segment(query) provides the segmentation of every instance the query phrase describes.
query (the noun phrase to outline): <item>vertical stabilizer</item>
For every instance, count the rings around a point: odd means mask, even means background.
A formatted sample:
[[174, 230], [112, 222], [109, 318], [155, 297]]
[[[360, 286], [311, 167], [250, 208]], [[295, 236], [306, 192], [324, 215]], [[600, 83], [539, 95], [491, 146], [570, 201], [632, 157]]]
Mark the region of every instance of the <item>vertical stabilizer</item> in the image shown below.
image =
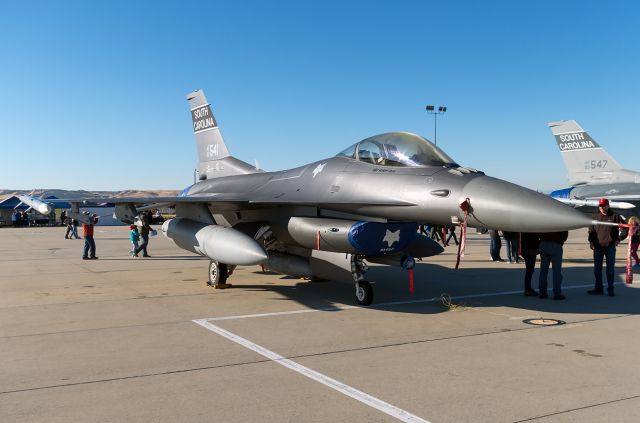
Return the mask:
[[187, 95], [190, 107], [194, 134], [196, 139], [198, 162], [197, 167], [198, 175], [198, 179], [203, 180], [223, 176], [227, 176], [239, 174], [253, 173], [257, 171], [253, 166], [234, 158], [230, 155], [210, 106], [202, 90], [197, 90]]
[[613, 172], [622, 169], [616, 160], [612, 157], [593, 139], [589, 135], [575, 120], [562, 120], [564, 121], [552, 122], [548, 124], [551, 129], [554, 136], [568, 172], [569, 180], [571, 184], [578, 184], [598, 182], [598, 181], [605, 182], [612, 179]]

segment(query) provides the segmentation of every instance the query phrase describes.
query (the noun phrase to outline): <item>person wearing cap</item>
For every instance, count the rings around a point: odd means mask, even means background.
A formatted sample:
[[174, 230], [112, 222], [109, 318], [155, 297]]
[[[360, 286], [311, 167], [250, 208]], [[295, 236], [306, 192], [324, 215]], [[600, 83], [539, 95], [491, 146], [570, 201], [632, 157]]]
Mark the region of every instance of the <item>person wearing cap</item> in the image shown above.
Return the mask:
[[[606, 273], [608, 286], [607, 290], [608, 296], [614, 296], [615, 260], [616, 248], [620, 241], [626, 238], [628, 230], [626, 229], [620, 230], [618, 226], [593, 225], [589, 227], [588, 236], [590, 247], [593, 250], [595, 285], [594, 289], [587, 291], [591, 295], [604, 295], [602, 275], [603, 261], [606, 259]], [[598, 203], [599, 212], [592, 216], [595, 221], [615, 223], [623, 223], [623, 219], [609, 208], [609, 202], [607, 198], [601, 198]]]
[[86, 215], [91, 223], [83, 223], [83, 234], [85, 242], [84, 245], [84, 249], [82, 258], [83, 260], [92, 259], [97, 259], [99, 258], [95, 255], [96, 251], [96, 247], [95, 242], [93, 237], [94, 233], [94, 226], [98, 220], [98, 216], [95, 214], [91, 215], [86, 211], [82, 214]]

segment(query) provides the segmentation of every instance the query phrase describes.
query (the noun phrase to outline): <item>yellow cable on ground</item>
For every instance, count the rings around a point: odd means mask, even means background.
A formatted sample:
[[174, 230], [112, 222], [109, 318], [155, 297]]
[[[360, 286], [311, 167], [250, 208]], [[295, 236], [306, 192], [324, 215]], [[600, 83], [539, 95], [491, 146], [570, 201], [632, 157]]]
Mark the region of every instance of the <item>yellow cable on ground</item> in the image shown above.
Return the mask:
[[440, 299], [444, 307], [445, 306], [448, 310], [452, 310], [455, 311], [459, 309], [466, 309], [467, 307], [465, 303], [462, 303], [456, 304], [451, 301], [451, 297], [448, 294], [445, 293], [441, 294]]

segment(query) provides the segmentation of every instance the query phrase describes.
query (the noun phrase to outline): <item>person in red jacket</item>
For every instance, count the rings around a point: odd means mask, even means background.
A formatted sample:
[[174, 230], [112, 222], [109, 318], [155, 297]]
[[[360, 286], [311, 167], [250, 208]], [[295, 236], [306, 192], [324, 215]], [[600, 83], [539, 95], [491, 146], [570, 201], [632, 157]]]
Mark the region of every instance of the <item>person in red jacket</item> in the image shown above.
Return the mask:
[[[96, 255], [96, 247], [95, 242], [93, 237], [94, 233], [94, 226], [98, 220], [98, 216], [95, 214], [88, 216], [91, 223], [87, 224], [83, 223], [83, 234], [85, 242], [84, 245], [84, 250], [82, 258], [83, 260], [92, 259], [99, 259]], [[82, 214], [89, 215], [86, 211]]]

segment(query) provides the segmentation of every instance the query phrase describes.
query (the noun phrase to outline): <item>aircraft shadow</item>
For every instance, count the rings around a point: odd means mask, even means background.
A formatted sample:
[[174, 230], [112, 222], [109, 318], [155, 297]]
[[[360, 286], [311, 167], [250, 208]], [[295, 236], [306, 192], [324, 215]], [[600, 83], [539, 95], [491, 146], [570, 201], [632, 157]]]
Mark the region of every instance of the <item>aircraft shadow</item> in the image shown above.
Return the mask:
[[[549, 298], [525, 297], [523, 293], [524, 264], [505, 264], [497, 268], [474, 268], [472, 263], [464, 262], [461, 269], [455, 270], [435, 264], [422, 262], [417, 265], [414, 274], [414, 294], [409, 293], [409, 278], [407, 272], [396, 268], [381, 266], [372, 267], [367, 274], [367, 280], [374, 282], [374, 303], [369, 307], [399, 313], [426, 314], [442, 313], [450, 310], [447, 300], [455, 307], [505, 307], [523, 309], [523, 315], [541, 315], [545, 313], [594, 314], [640, 314], [640, 308], [636, 305], [640, 299], [640, 290], [630, 288], [621, 283], [624, 278], [624, 267], [620, 262], [616, 268], [616, 297], [588, 295], [586, 291], [593, 287], [593, 265], [588, 261], [584, 266], [563, 268], [563, 294], [568, 298], [560, 302], [552, 299], [552, 276], [550, 271], [548, 279]], [[331, 311], [340, 309], [343, 305], [356, 306], [353, 283], [334, 281], [312, 281], [302, 280], [294, 285], [268, 281], [260, 284], [246, 284], [232, 277], [230, 281], [239, 290], [272, 291], [281, 295], [280, 301], [293, 301], [311, 309]], [[533, 286], [537, 291], [539, 270], [538, 265], [533, 276]], [[640, 274], [635, 273], [636, 285], [640, 280]], [[278, 280], [291, 280], [289, 276], [282, 276]], [[574, 263], [583, 263], [575, 259]]]

